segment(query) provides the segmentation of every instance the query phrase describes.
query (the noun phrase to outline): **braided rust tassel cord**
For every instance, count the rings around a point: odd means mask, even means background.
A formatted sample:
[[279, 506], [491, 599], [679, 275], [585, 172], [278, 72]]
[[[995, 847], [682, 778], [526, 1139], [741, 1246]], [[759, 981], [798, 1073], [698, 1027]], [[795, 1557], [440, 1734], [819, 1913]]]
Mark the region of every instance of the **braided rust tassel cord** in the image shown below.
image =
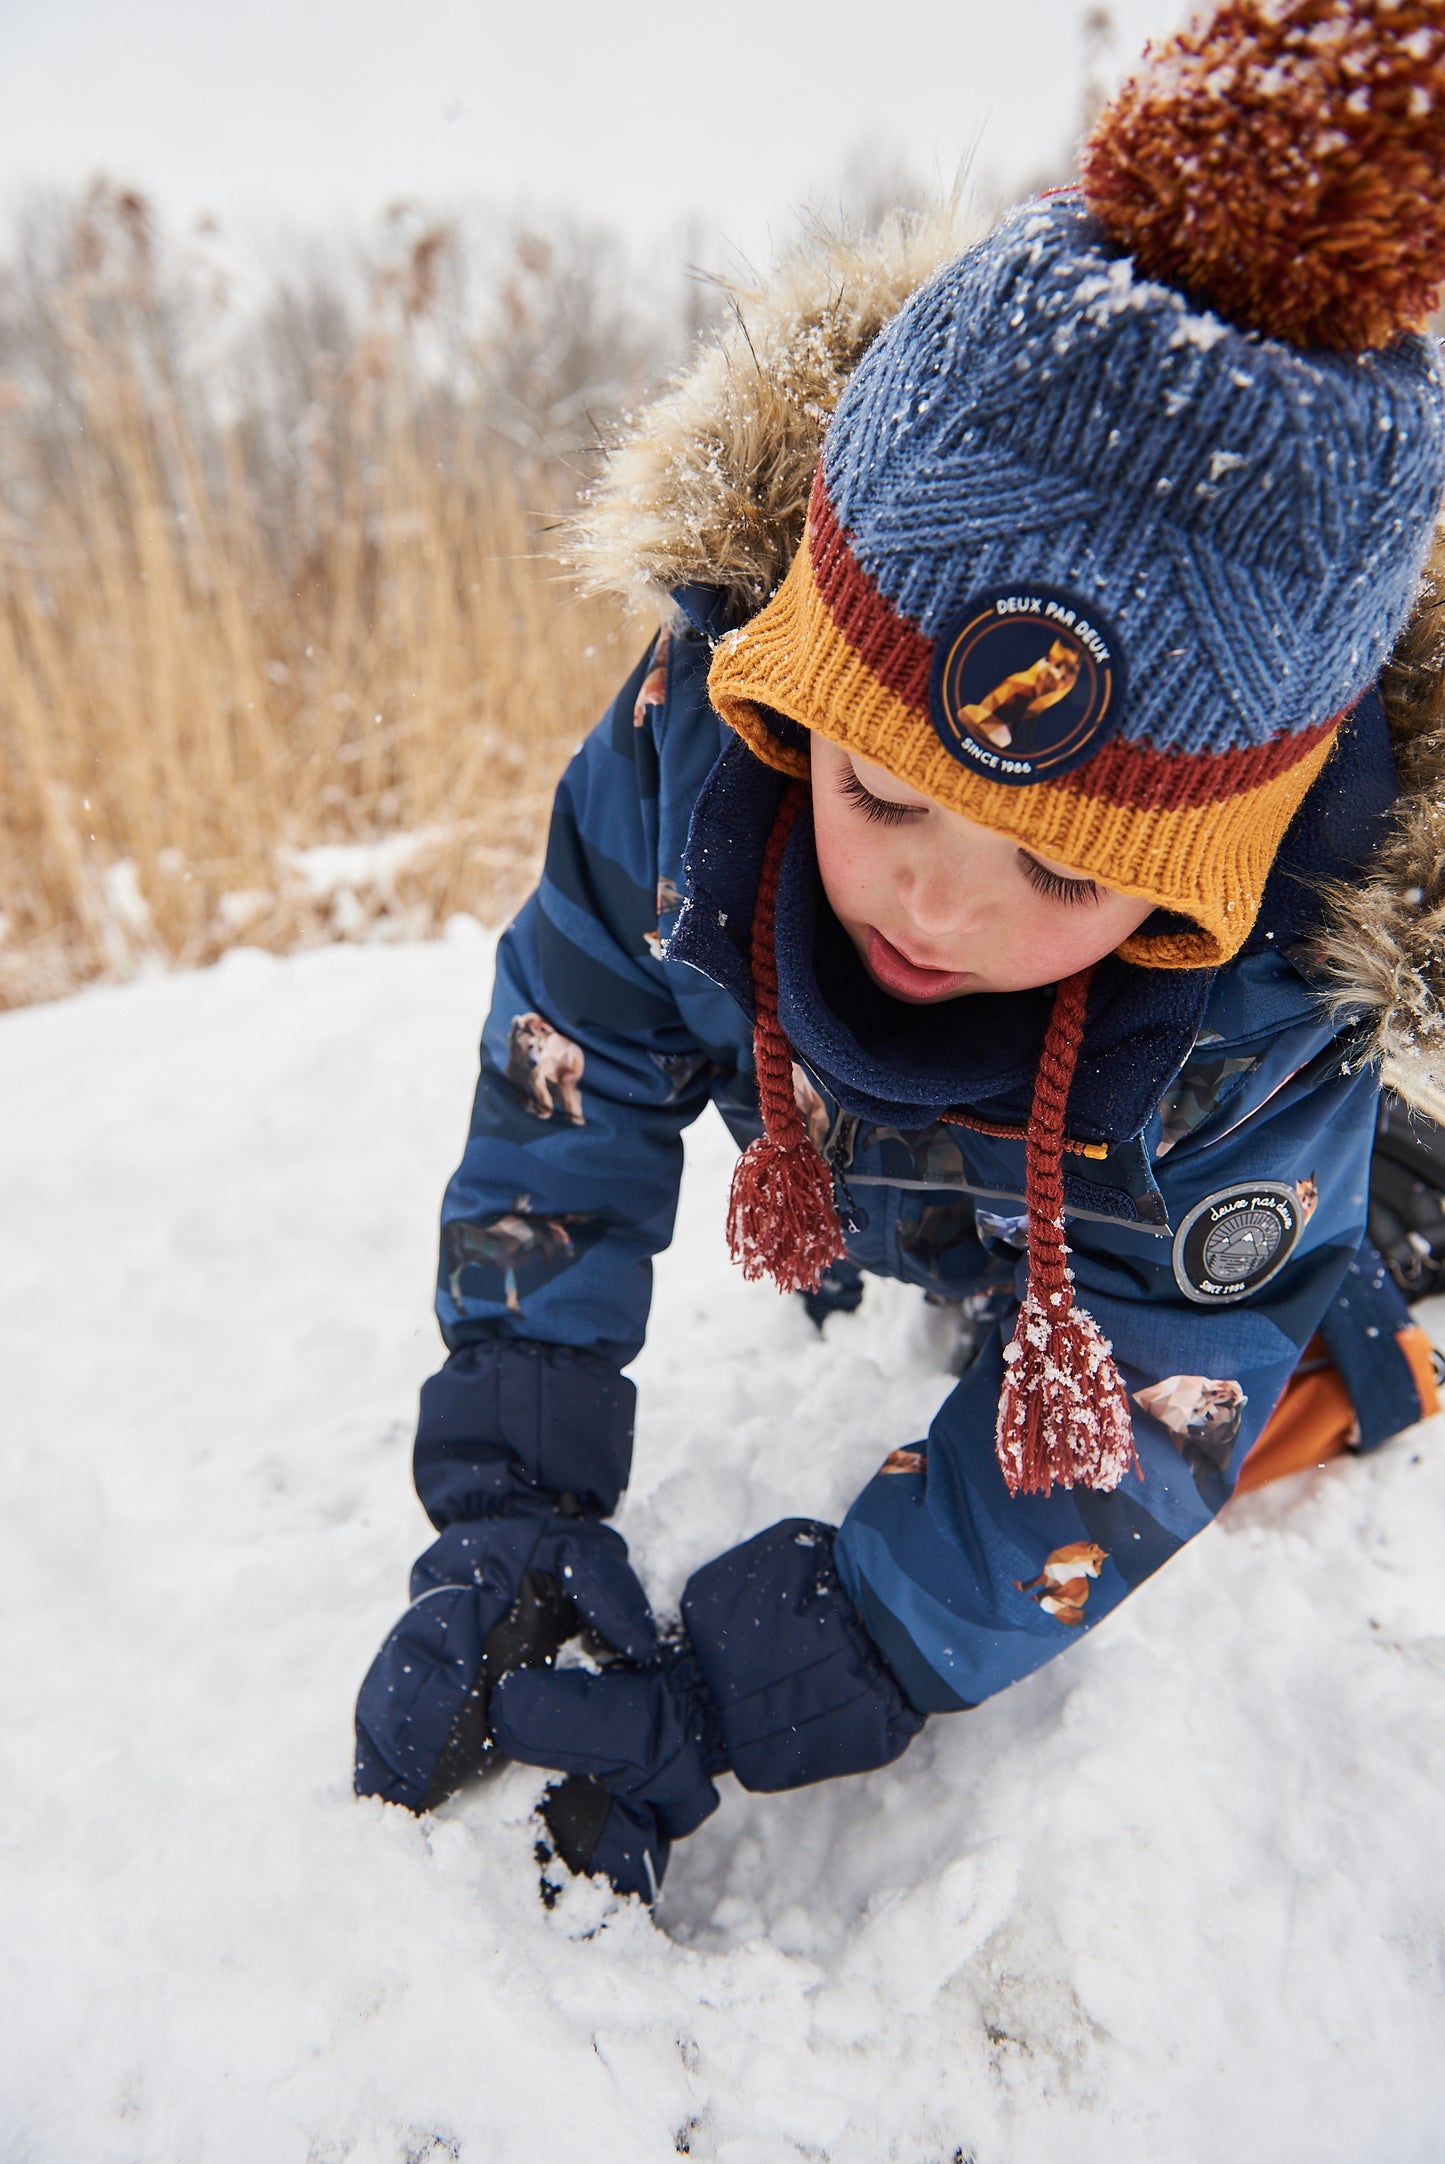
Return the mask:
[[807, 1135], [794, 1093], [792, 1053], [779, 1023], [775, 927], [777, 887], [786, 846], [807, 795], [803, 786], [793, 783], [783, 797], [767, 845], [754, 912], [751, 955], [755, 1005], [754, 1048], [764, 1132], [739, 1159], [733, 1174], [727, 1227], [730, 1252], [750, 1281], [770, 1276], [782, 1291], [816, 1289], [826, 1268], [845, 1254], [828, 1166]]
[[[1057, 989], [1040, 1060], [1026, 1142], [1029, 1285], [1006, 1358], [996, 1437], [998, 1460], [1011, 1493], [1049, 1492], [1055, 1484], [1113, 1489], [1136, 1459], [1127, 1398], [1108, 1344], [1087, 1312], [1074, 1305], [1063, 1230], [1064, 1119], [1083, 1028], [1091, 971], [1064, 980]], [[845, 1253], [828, 1166], [808, 1138], [794, 1092], [792, 1054], [778, 1020], [775, 924], [777, 889], [785, 849], [806, 796], [795, 783], [782, 800], [766, 849], [753, 920], [754, 1047], [764, 1134], [751, 1144], [734, 1169], [728, 1219], [729, 1250], [750, 1281], [768, 1276], [784, 1291], [816, 1288], [826, 1268]]]
[[1113, 1489], [1131, 1466], [1138, 1470], [1127, 1398], [1108, 1344], [1089, 1315], [1074, 1304], [1063, 1229], [1063, 1154], [1065, 1113], [1083, 1028], [1091, 971], [1085, 969], [1058, 985], [1040, 1060], [1026, 1142], [1029, 1282], [1012, 1342], [1005, 1350], [1005, 1377], [999, 1405], [996, 1444], [999, 1462], [1011, 1494], [1048, 1492], [1056, 1485]]

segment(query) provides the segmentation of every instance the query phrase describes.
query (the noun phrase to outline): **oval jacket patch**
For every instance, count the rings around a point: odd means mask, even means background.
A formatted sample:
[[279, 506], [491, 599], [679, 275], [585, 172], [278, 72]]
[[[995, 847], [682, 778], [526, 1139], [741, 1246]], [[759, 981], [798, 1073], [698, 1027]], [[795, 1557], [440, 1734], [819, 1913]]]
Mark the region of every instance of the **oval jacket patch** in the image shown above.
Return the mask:
[[1305, 1222], [1305, 1212], [1295, 1188], [1275, 1180], [1238, 1183], [1207, 1196], [1192, 1208], [1179, 1227], [1172, 1250], [1173, 1271], [1180, 1289], [1188, 1299], [1203, 1305], [1225, 1305], [1256, 1292], [1282, 1268], [1294, 1250]]

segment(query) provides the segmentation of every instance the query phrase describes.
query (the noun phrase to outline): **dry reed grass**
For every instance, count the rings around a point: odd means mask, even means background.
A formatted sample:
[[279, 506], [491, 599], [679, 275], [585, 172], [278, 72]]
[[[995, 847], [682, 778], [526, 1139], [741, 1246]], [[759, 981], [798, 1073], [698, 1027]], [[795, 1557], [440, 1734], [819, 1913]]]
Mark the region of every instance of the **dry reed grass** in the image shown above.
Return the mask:
[[[64, 331], [76, 421], [41, 487], [11, 487], [0, 532], [0, 1005], [13, 1006], [155, 962], [204, 963], [239, 941], [279, 950], [326, 938], [426, 934], [459, 909], [495, 918], [517, 899], [537, 862], [550, 790], [567, 754], [622, 675], [625, 655], [611, 615], [570, 598], [542, 549], [543, 529], [571, 492], [560, 468], [506, 458], [474, 403], [439, 401], [412, 368], [406, 338], [374, 335], [335, 389], [333, 424], [312, 429], [297, 512], [281, 523], [247, 466], [240, 422], [217, 426], [154, 343], [155, 306], [97, 312], [82, 292]], [[132, 279], [149, 275], [140, 212]], [[13, 396], [0, 429], [25, 423], [25, 400]], [[429, 278], [434, 258], [418, 243], [411, 269]], [[422, 286], [401, 298], [419, 316], [429, 296]], [[24, 461], [9, 457], [0, 472], [13, 480]]]

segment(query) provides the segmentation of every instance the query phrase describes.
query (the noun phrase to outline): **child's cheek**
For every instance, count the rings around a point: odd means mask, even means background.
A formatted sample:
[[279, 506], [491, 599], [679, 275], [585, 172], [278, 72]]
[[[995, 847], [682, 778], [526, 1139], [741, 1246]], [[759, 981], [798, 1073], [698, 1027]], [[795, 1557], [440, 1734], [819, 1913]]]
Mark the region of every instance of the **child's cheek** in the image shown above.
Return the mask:
[[1062, 912], [1056, 910], [1051, 918], [1041, 919], [1036, 901], [1025, 922], [1014, 924], [1008, 944], [1008, 963], [1013, 980], [1020, 988], [1057, 981], [1099, 957], [1093, 950], [1097, 942], [1097, 932], [1091, 941], [1088, 928], [1055, 921]]
[[1022, 896], [1010, 896], [1010, 905], [1000, 910], [990, 929], [989, 954], [991, 980], [1001, 989], [1023, 989], [1053, 981], [1072, 970], [1073, 928], [1058, 924], [1058, 912], [1027, 888]]
[[1071, 911], [1058, 903], [1050, 908], [1040, 897], [1032, 897], [1033, 906], [1026, 921], [1015, 928], [1018, 934], [1011, 957], [1021, 983], [1050, 983], [1100, 962], [1128, 936], [1147, 913], [1147, 905], [1137, 912], [1132, 907], [1121, 912], [1111, 906], [1100, 912], [1080, 906]]
[[867, 917], [866, 901], [877, 870], [872, 863], [866, 826], [853, 818], [844, 823], [824, 792], [815, 792], [814, 807], [815, 844], [820, 879], [830, 907], [841, 922], [847, 924]]

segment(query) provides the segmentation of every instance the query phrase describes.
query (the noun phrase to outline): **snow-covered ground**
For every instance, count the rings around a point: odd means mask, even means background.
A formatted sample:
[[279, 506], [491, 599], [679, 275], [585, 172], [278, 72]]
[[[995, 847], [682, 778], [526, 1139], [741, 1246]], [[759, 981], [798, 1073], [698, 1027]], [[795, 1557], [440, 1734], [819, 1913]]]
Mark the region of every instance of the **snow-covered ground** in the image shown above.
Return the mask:
[[[463, 1136], [490, 950], [474, 929], [432, 946], [333, 948], [283, 962], [242, 952], [209, 973], [102, 990], [0, 1020], [0, 1291], [4, 1329], [0, 1563], [0, 2158], [11, 2164], [655, 2164], [683, 2153], [724, 2164], [951, 2164], [1436, 2161], [1445, 2093], [1445, 1448], [1434, 1429], [1247, 1500], [1069, 1656], [976, 1714], [935, 1721], [894, 1769], [778, 1799], [736, 1793], [676, 1858], [657, 1919], [578, 1884], [549, 1915], [538, 1902], [529, 1817], [539, 1778], [515, 1767], [425, 1822], [349, 1794], [351, 1700], [428, 1533], [408, 1481], [414, 1390], [438, 1358], [429, 1305], [435, 1202]], [[887, 1285], [818, 1342], [798, 1308], [730, 1271], [719, 1232], [729, 1145], [711, 1118], [695, 1133], [678, 1241], [661, 1264], [625, 1533], [663, 1605], [704, 1557], [789, 1511], [836, 1515], [889, 1446], [913, 1439], [948, 1386], [934, 1315]]]

